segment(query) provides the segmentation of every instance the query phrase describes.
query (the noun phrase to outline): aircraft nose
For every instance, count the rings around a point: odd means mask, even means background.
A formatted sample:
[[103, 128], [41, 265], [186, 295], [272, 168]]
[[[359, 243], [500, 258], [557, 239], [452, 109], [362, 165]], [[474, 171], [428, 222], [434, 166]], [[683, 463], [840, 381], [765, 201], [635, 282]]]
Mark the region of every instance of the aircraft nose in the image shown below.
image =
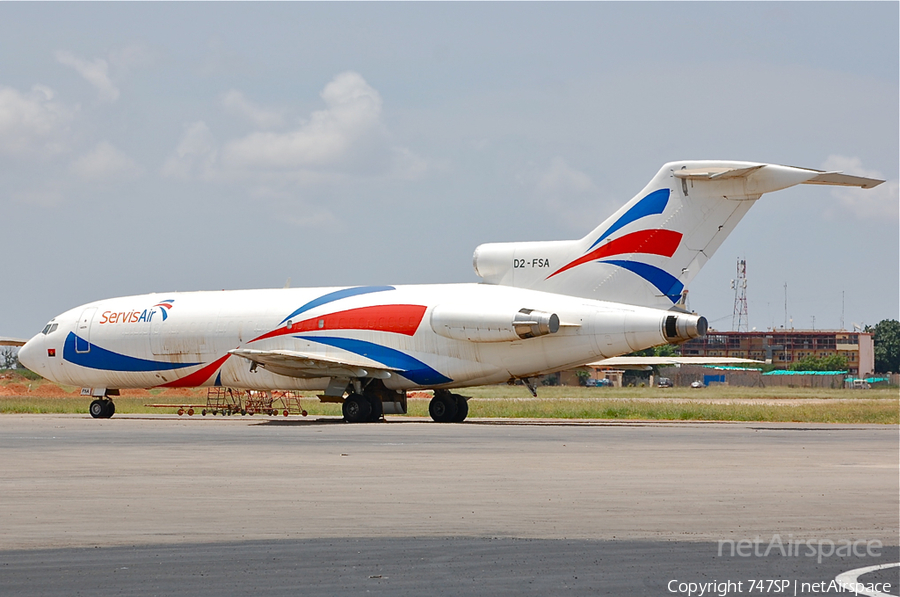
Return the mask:
[[36, 345], [40, 344], [40, 339], [36, 338], [33, 338], [27, 342], [18, 350], [18, 359], [21, 364], [29, 370], [37, 372], [40, 365], [39, 356], [40, 358], [40, 347]]

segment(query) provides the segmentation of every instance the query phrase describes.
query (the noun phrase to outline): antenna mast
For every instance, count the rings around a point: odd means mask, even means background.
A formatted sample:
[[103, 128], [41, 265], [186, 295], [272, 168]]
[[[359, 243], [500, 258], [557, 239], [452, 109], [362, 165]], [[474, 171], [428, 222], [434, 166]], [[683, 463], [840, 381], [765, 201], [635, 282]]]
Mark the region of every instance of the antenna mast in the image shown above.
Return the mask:
[[738, 331], [749, 332], [749, 324], [748, 307], [746, 291], [747, 287], [746, 268], [746, 263], [745, 259], [738, 258], [737, 263], [737, 278], [732, 281], [732, 287], [735, 291], [735, 296], [732, 327], [733, 331]]

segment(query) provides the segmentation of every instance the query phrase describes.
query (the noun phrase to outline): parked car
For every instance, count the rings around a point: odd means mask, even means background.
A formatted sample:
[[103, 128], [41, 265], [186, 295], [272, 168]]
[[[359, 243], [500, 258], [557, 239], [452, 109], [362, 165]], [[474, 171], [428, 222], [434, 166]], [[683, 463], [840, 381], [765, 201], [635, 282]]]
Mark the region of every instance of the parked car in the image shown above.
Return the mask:
[[705, 387], [701, 381], [695, 381], [691, 383], [690, 387], [693, 388], [703, 388]]
[[669, 378], [664, 377], [660, 377], [658, 381], [657, 387], [662, 388], [669, 388], [673, 387], [673, 383], [671, 379]]

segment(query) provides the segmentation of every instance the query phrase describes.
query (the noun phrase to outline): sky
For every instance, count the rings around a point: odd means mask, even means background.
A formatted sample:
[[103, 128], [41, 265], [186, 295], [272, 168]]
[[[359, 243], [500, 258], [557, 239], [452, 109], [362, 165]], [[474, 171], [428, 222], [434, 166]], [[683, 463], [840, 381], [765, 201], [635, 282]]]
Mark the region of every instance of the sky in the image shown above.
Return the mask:
[[5, 258], [0, 293], [0, 336], [29, 338], [55, 315], [91, 300], [151, 292], [304, 286], [476, 282], [471, 253], [481, 242], [579, 239], [637, 193], [667, 161], [687, 159], [745, 160], [833, 170], [888, 180], [869, 192], [807, 185], [763, 196], [690, 286], [689, 305], [718, 329], [731, 330], [737, 258], [747, 260], [749, 326], [833, 329], [900, 317], [898, 94], [900, 6], [896, 2], [708, 3], [0, 3], [0, 220]]

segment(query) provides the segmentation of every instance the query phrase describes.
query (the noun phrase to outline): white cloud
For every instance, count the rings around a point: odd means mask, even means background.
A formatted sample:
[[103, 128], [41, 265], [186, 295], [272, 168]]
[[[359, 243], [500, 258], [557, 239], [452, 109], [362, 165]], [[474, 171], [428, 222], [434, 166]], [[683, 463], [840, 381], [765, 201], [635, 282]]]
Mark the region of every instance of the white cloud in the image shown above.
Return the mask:
[[[532, 167], [519, 176], [519, 183], [532, 189], [533, 201], [543, 212], [554, 218], [571, 230], [586, 232], [585, 218], [597, 213], [597, 223], [604, 212], [613, 209], [611, 202], [602, 200], [600, 191], [589, 175], [572, 167], [561, 157], [557, 156], [552, 159], [548, 167], [543, 169]], [[590, 220], [588, 228], [596, 223]]]
[[187, 125], [180, 141], [173, 155], [169, 157], [163, 166], [162, 175], [177, 178], [189, 178], [195, 174], [207, 179], [214, 177], [218, 152], [215, 140], [208, 126], [202, 120]]
[[[891, 218], [896, 220], [900, 214], [900, 180], [888, 180], [873, 189], [862, 189], [850, 187], [836, 187], [832, 189], [832, 193], [857, 219], [874, 219]], [[830, 155], [822, 165], [822, 169], [829, 171], [838, 171], [848, 174], [885, 180], [885, 176], [880, 171], [865, 169], [860, 158], [837, 155]], [[833, 210], [826, 210], [828, 214], [834, 216]]]
[[109, 78], [109, 66], [106, 60], [102, 58], [98, 58], [92, 62], [79, 58], [67, 51], [57, 51], [55, 55], [58, 62], [62, 64], [73, 68], [86, 80], [98, 90], [100, 101], [115, 102], [119, 96], [119, 91]]
[[0, 86], [0, 152], [10, 154], [19, 154], [23, 152], [58, 153], [65, 149], [63, 139], [76, 108], [69, 108], [55, 99], [56, 93], [47, 86], [35, 85], [30, 92], [24, 93], [12, 88]]
[[341, 169], [351, 165], [358, 165], [359, 161], [386, 159], [386, 132], [380, 121], [382, 102], [380, 95], [358, 73], [346, 72], [338, 75], [326, 86], [321, 95], [327, 106], [325, 110], [313, 112], [310, 117], [299, 129], [284, 133], [258, 132], [227, 143], [223, 150], [223, 162], [230, 167], [257, 169]]
[[392, 166], [391, 175], [395, 178], [402, 180], [413, 180], [420, 179], [433, 168], [429, 161], [415, 154], [406, 148], [398, 147], [392, 148]]
[[[242, 180], [268, 189], [318, 185], [351, 180], [355, 178], [406, 180], [418, 179], [433, 168], [429, 162], [406, 148], [392, 145], [389, 133], [381, 120], [382, 98], [358, 73], [346, 72], [338, 75], [326, 85], [321, 94], [327, 109], [312, 112], [299, 127], [288, 131], [256, 131], [218, 146], [205, 122], [196, 122], [188, 127], [175, 151], [163, 166], [163, 175], [186, 178], [195, 177], [207, 180], [228, 181]], [[231, 90], [222, 97], [222, 104], [230, 112], [248, 119], [259, 129], [284, 125], [283, 113], [253, 104], [239, 90]]]
[[264, 129], [278, 127], [284, 125], [284, 118], [282, 114], [276, 111], [271, 110], [267, 110], [251, 102], [240, 91], [232, 89], [222, 97], [222, 103], [228, 112], [239, 115], [247, 119], [256, 127]]
[[539, 194], [550, 197], [560, 197], [572, 194], [581, 194], [596, 190], [594, 183], [588, 175], [572, 168], [560, 157], [554, 157], [550, 166], [540, 177], [537, 183], [536, 189]]
[[119, 180], [135, 178], [143, 174], [143, 169], [131, 158], [107, 141], [102, 141], [91, 151], [73, 162], [70, 166], [70, 172], [86, 180]]

